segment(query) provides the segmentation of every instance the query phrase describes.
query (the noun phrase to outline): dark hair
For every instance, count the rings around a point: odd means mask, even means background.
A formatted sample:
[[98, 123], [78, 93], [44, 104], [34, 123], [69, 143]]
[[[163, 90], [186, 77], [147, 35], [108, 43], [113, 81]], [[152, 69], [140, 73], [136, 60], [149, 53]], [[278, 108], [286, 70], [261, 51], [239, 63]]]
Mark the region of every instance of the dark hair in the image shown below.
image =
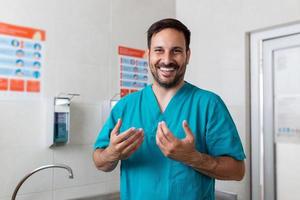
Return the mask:
[[171, 18], [167, 18], [158, 21], [151, 25], [147, 32], [147, 44], [149, 49], [150, 49], [151, 43], [151, 39], [153, 35], [163, 30], [164, 29], [169, 28], [174, 29], [184, 34], [186, 46], [186, 50], [190, 49], [189, 48], [191, 32], [190, 31], [183, 23], [176, 19]]

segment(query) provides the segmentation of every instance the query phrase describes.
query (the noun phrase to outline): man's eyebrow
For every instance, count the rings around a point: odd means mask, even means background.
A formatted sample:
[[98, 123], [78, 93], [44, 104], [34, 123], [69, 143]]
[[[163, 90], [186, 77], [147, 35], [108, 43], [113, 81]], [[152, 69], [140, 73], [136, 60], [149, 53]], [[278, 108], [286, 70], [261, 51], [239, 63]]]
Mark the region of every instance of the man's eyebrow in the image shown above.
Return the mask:
[[[175, 46], [170, 49], [184, 49], [184, 47], [179, 46]], [[156, 49], [161, 48], [165, 48], [162, 46], [155, 46], [152, 48]]]

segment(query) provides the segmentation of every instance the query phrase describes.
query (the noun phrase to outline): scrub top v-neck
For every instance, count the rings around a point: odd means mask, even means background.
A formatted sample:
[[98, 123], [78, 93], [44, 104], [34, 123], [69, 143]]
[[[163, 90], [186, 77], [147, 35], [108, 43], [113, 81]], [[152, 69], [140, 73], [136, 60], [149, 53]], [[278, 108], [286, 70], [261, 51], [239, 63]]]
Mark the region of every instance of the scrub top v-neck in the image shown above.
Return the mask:
[[138, 92], [128, 95], [120, 100], [113, 109], [108, 119], [99, 134], [94, 146], [94, 148], [106, 148], [109, 144], [109, 139], [110, 133], [119, 118], [122, 119], [122, 125], [120, 129], [120, 133], [132, 127], [139, 128], [143, 128], [145, 134], [143, 143], [138, 150], [127, 159], [121, 161], [121, 200], [154, 200], [175, 200], [179, 199], [200, 200], [214, 199], [214, 179], [204, 175], [190, 167], [164, 156], [156, 144], [156, 134], [158, 122], [165, 121], [169, 129], [178, 139], [183, 139], [185, 135], [182, 125], [183, 119], [187, 121], [195, 137], [195, 147], [199, 152], [206, 153], [212, 156], [230, 156], [238, 160], [243, 160], [245, 156], [236, 128], [228, 111], [224, 103], [218, 96], [211, 92], [200, 89], [186, 82], [176, 93], [171, 99], [164, 112], [161, 111], [151, 85]]
[[178, 105], [179, 104], [185, 100], [185, 92], [190, 86], [190, 84], [186, 83], [175, 93], [175, 94], [170, 100], [167, 105], [164, 111], [161, 111], [160, 107], [154, 92], [152, 86], [149, 86], [145, 88], [144, 98], [142, 98], [142, 102], [146, 119], [149, 121], [145, 123], [145, 124], [148, 130], [150, 129], [153, 131], [154, 129], [156, 134], [156, 132], [158, 123], [161, 121], [165, 121], [166, 123], [171, 122], [175, 120], [173, 115]]

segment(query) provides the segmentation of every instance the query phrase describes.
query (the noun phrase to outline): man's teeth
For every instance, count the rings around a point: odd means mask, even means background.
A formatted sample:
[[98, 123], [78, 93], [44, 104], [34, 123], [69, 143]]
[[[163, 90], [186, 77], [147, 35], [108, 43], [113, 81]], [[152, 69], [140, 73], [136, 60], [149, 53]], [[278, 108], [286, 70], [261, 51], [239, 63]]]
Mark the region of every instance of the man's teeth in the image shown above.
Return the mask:
[[176, 70], [173, 68], [169, 68], [161, 67], [160, 70], [163, 71], [168, 72]]

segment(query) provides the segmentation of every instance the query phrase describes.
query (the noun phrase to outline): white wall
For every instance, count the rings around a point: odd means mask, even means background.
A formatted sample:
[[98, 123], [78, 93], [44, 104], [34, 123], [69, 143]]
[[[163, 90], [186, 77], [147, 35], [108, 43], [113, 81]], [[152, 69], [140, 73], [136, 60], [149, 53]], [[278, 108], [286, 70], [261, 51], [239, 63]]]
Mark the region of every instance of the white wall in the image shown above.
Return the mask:
[[[42, 171], [34, 175], [24, 184], [19, 192], [18, 199], [65, 199], [111, 192], [119, 190], [119, 172], [107, 173], [97, 171], [93, 165], [91, 157], [92, 153], [92, 145], [102, 124], [101, 108], [102, 103], [118, 91], [117, 45], [121, 44], [137, 48], [146, 48], [146, 30], [151, 23], [160, 18], [175, 16], [175, 4], [173, 0], [157, 0], [153, 1], [139, 0], [83, 0], [51, 0], [46, 1], [34, 0], [0, 0], [0, 18], [2, 22], [38, 28], [46, 30], [46, 56], [44, 70], [44, 81], [42, 98], [35, 101], [0, 101], [0, 158], [1, 162], [0, 169], [0, 200], [8, 200], [18, 182], [25, 174], [38, 167], [52, 163], [63, 163], [71, 166], [74, 172], [75, 179], [68, 179], [66, 171], [59, 169]], [[81, 93], [80, 97], [75, 98], [71, 108], [71, 141], [68, 145], [50, 149], [46, 144], [45, 110], [47, 105], [45, 102], [61, 92], [68, 92]]]
[[[60, 162], [70, 165], [74, 169], [75, 180], [69, 180], [65, 171], [59, 169], [43, 171], [29, 179], [20, 190], [20, 199], [63, 199], [109, 192], [118, 190], [118, 171], [111, 173], [103, 173], [96, 170], [91, 161], [92, 144], [101, 126], [101, 103], [117, 92], [118, 85], [117, 48], [118, 44], [139, 48], [146, 48], [146, 31], [148, 26], [157, 19], [175, 16], [175, 4], [173, 0], [88, 0], [82, 1], [76, 0], [53, 0], [49, 1], [29, 0], [0, 0], [0, 18], [3, 22], [43, 29], [47, 31], [44, 92], [43, 99], [35, 101], [0, 101], [0, 157], [1, 161], [0, 170], [0, 200], [8, 200], [18, 181], [28, 172], [44, 164]], [[249, 105], [248, 86], [247, 43], [245, 33], [252, 30], [279, 24], [300, 20], [300, 0], [246, 0], [242, 1], [228, 0], [192, 0], [188, 1], [176, 0], [176, 16], [189, 26], [192, 32], [192, 40], [191, 44], [192, 56], [187, 72], [187, 80], [201, 87], [212, 90], [221, 95], [230, 109], [238, 128], [247, 153], [247, 173], [245, 178], [241, 183], [237, 182], [220, 181], [216, 184], [219, 189], [238, 193], [241, 199], [249, 199], [250, 194], [249, 187], [250, 183], [249, 150]], [[45, 100], [56, 95], [60, 92], [74, 92], [82, 94], [72, 103], [71, 133], [71, 143], [63, 147], [49, 149], [45, 144], [46, 139], [44, 118]]]
[[[248, 50], [246, 33], [250, 31], [263, 28], [295, 21], [300, 20], [300, 1], [296, 0], [245, 0], [241, 1], [231, 0], [192, 0], [188, 1], [180, 0], [176, 0], [176, 16], [189, 26], [192, 33], [191, 46], [192, 54], [190, 63], [188, 67], [186, 79], [200, 87], [214, 91], [219, 94], [224, 100], [233, 116], [237, 126], [245, 148], [247, 156], [247, 169], [246, 176], [242, 182], [226, 181], [217, 181], [216, 187], [221, 190], [238, 193], [239, 199], [246, 200], [250, 199], [250, 151], [249, 106], [249, 77]], [[255, 148], [255, 143], [252, 147]]]

